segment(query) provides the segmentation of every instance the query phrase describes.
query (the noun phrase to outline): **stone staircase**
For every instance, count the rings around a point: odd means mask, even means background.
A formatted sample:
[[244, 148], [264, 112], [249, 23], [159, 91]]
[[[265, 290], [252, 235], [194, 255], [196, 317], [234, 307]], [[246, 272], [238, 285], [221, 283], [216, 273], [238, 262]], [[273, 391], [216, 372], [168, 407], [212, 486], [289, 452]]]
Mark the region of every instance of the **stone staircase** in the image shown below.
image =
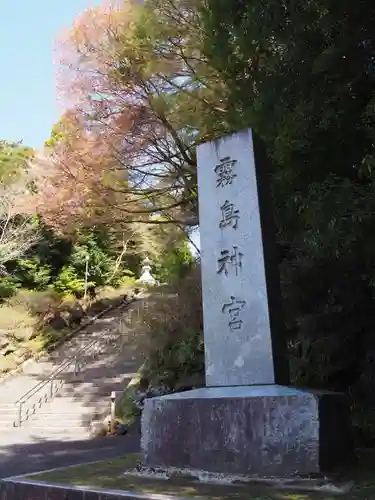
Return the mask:
[[[80, 440], [89, 438], [88, 429], [91, 421], [105, 417], [110, 411], [110, 393], [114, 390], [123, 390], [126, 385], [138, 368], [140, 363], [135, 350], [134, 333], [129, 317], [144, 305], [142, 299], [126, 307], [109, 312], [53, 353], [37, 362], [33, 361], [26, 364], [22, 373], [13, 376], [0, 383], [0, 443], [34, 442], [38, 440]], [[42, 387], [24, 402], [22, 412], [36, 404], [35, 412], [19, 427], [14, 427], [13, 422], [18, 420], [19, 406], [13, 404], [39, 383]], [[74, 373], [74, 362], [54, 377], [54, 388], [62, 386], [51, 398], [51, 382], [44, 384], [62, 363], [73, 358], [80, 350], [84, 352], [78, 357], [81, 368], [78, 374]], [[85, 353], [86, 346], [91, 343], [95, 345]], [[42, 404], [37, 404], [42, 398]]]
[[25, 424], [25, 428], [31, 429], [34, 436], [38, 435], [42, 438], [72, 440], [77, 440], [89, 437], [89, 425], [94, 420], [101, 420], [110, 413], [110, 392], [114, 390], [121, 391], [134, 374], [133, 369], [134, 365], [129, 363], [121, 365], [121, 376], [108, 376], [103, 379], [82, 380], [64, 384], [61, 390], [51, 401], [47, 403]]

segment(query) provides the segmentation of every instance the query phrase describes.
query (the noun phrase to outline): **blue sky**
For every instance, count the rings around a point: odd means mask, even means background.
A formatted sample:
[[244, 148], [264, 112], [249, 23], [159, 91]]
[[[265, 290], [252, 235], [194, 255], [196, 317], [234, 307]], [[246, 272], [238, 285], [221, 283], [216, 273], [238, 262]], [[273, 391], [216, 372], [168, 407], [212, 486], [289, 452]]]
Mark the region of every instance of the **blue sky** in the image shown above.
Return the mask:
[[52, 125], [58, 120], [61, 110], [57, 107], [55, 93], [55, 69], [53, 63], [53, 43], [64, 28], [70, 26], [75, 17], [94, 2], [87, 0], [62, 0], [55, 2], [48, 0], [0, 0], [0, 140], [23, 140], [24, 144], [33, 147], [40, 147], [49, 136]]

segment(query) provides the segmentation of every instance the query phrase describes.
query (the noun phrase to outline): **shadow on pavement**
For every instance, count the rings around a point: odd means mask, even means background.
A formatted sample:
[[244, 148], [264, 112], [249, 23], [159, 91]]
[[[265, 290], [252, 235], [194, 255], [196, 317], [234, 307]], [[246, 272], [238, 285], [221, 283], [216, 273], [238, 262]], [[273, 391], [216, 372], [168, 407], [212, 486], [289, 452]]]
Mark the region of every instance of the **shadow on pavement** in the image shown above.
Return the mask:
[[12, 476], [30, 473], [52, 468], [80, 464], [78, 463], [85, 462], [104, 460], [124, 455], [128, 453], [135, 453], [139, 452], [140, 446], [140, 438], [138, 429], [134, 429], [125, 436], [121, 437], [110, 436], [96, 439], [75, 441], [43, 440], [39, 439], [32, 443], [24, 444], [20, 443], [0, 446], [0, 479]]

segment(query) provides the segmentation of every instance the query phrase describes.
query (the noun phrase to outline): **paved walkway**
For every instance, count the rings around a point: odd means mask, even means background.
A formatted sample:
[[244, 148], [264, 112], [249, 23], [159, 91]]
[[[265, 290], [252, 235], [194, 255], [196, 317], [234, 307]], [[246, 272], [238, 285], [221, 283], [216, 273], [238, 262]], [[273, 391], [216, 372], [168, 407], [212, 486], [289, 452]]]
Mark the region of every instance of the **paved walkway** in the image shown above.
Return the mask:
[[12, 476], [36, 472], [57, 467], [62, 467], [86, 462], [103, 460], [120, 457], [128, 453], [135, 453], [139, 452], [140, 446], [140, 437], [137, 431], [132, 431], [129, 435], [118, 437], [113, 436], [91, 440], [72, 441], [68, 442], [64, 441], [42, 441], [20, 445], [18, 444], [0, 446], [0, 479]]

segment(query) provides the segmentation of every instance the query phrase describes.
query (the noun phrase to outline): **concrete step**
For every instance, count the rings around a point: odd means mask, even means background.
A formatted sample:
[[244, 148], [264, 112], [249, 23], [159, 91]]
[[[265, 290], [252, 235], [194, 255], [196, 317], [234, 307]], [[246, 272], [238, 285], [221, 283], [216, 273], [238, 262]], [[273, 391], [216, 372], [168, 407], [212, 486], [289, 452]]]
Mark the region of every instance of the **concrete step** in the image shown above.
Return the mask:
[[109, 380], [108, 382], [103, 380], [103, 386], [91, 386], [83, 381], [74, 385], [71, 385], [67, 387], [65, 386], [55, 395], [55, 399], [59, 399], [69, 397], [80, 399], [86, 399], [90, 397], [96, 397], [99, 399], [105, 397], [110, 398], [111, 391], [119, 391], [124, 390], [124, 383], [121, 381], [113, 381]]
[[[89, 406], [85, 405], [67, 405], [60, 407], [53, 407], [35, 414], [31, 414], [27, 420], [23, 420], [21, 427], [23, 428], [27, 427], [31, 429], [39, 428], [43, 428], [47, 426], [60, 428], [75, 426], [79, 427], [87, 425], [92, 421], [102, 417], [102, 415], [110, 414], [110, 405], [94, 404]], [[0, 415], [0, 429], [5, 429], [13, 428], [14, 426], [18, 427], [18, 412], [7, 413]]]
[[[107, 408], [97, 409], [99, 408], [94, 408], [90, 411], [85, 408], [80, 408], [75, 411], [73, 410], [62, 412], [57, 411], [49, 413], [38, 414], [36, 419], [35, 416], [31, 416], [29, 420], [30, 421], [36, 422], [40, 421], [41, 423], [46, 422], [56, 422], [60, 425], [67, 420], [78, 420], [91, 418], [91, 420], [95, 419], [95, 415], [99, 412], [106, 412]], [[110, 412], [110, 408], [108, 408], [108, 415]]]
[[11, 421], [17, 417], [18, 416], [18, 412], [13, 412], [5, 413], [5, 412], [0, 414], [0, 422], [4, 422]]
[[0, 421], [7, 419], [13, 416], [18, 415], [18, 408], [13, 405], [5, 406], [1, 405], [3, 406], [0, 406]]
[[34, 414], [38, 416], [60, 414], [58, 415], [65, 414], [74, 414], [78, 412], [93, 412], [98, 409], [102, 410], [103, 409], [110, 408], [110, 404], [104, 404], [100, 402], [96, 404], [74, 404], [74, 403], [57, 406], [53, 405], [52, 407], [48, 408], [41, 409], [41, 411]]
[[60, 430], [62, 431], [67, 429], [76, 428], [88, 428], [90, 424], [93, 420], [81, 421], [83, 420], [59, 420], [61, 421], [55, 424], [51, 421], [43, 423], [33, 423], [32, 428], [33, 431], [38, 428], [47, 429], [45, 428]]

